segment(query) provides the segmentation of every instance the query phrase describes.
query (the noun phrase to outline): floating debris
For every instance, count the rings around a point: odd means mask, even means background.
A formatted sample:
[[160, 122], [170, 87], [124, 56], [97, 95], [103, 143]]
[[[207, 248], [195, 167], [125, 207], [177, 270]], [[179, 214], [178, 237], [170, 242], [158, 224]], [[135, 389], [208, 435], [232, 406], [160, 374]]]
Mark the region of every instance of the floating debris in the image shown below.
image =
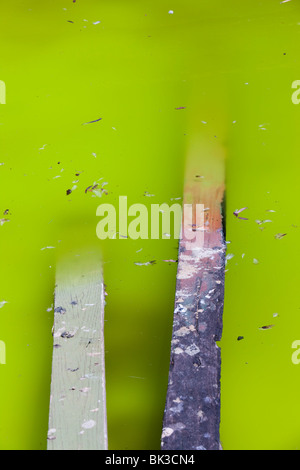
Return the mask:
[[165, 262], [169, 262], [167, 263], [173, 262], [171, 263], [176, 263], [179, 261], [177, 260], [170, 259], [168, 260], [162, 260]]
[[66, 192], [66, 195], [70, 195], [72, 192], [71, 188], [70, 190], [69, 188]]
[[278, 233], [273, 237], [276, 239], [280, 239], [287, 235], [286, 233]]
[[134, 264], [138, 266], [145, 266], [152, 265], [156, 264], [156, 260], [151, 260], [153, 261], [145, 262], [146, 263], [135, 262]]
[[240, 341], [244, 339], [244, 337], [242, 336], [238, 336], [237, 339], [237, 341]]
[[253, 261], [254, 264], [259, 264], [259, 261], [258, 260], [254, 258]]
[[98, 122], [102, 120], [102, 118], [101, 118], [87, 122], [86, 122], [81, 125], [85, 125]]
[[254, 221], [259, 225], [266, 223], [270, 223], [273, 221], [268, 219], [264, 220], [260, 220], [258, 219]]
[[243, 211], [249, 208], [247, 207], [243, 207], [245, 208], [238, 209], [233, 212], [233, 216], [234, 215], [239, 219], [244, 220], [248, 220], [247, 218], [241, 217], [237, 214], [239, 214]]
[[0, 219], [0, 226], [2, 226], [6, 223], [11, 221], [8, 219], [2, 218], [4, 219]]
[[179, 110], [186, 109], [186, 107], [179, 107], [175, 108], [175, 110]]
[[41, 247], [41, 251], [48, 249], [55, 249], [55, 247], [53, 246], [47, 246], [42, 248]]
[[9, 303], [7, 301], [3, 301], [1, 302], [0, 303], [0, 308], [3, 308], [5, 304]]
[[155, 195], [153, 194], [151, 194], [147, 191], [145, 191], [143, 195], [147, 197], [155, 197]]
[[230, 253], [226, 255], [225, 260], [226, 262], [234, 257], [234, 256], [235, 255]]
[[270, 325], [263, 326], [258, 329], [262, 330], [267, 330], [272, 328], [276, 325], [272, 324]]

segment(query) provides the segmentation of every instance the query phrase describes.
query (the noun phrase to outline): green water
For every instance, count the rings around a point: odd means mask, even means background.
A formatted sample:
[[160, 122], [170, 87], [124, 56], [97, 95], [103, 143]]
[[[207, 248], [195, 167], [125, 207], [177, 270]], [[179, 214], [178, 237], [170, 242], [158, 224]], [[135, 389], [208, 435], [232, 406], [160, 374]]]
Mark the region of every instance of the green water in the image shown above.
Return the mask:
[[[182, 195], [184, 162], [195, 135], [206, 135], [210, 152], [222, 146], [226, 160], [228, 253], [235, 255], [227, 264], [222, 361], [221, 437], [224, 449], [299, 449], [299, 401], [300, 369], [291, 362], [291, 343], [299, 338], [299, 306], [296, 299], [298, 283], [298, 182], [299, 166], [297, 134], [300, 108], [291, 102], [291, 83], [299, 77], [300, 9], [296, 0], [281, 4], [275, 1], [138, 1], [54, 0], [50, 4], [33, 0], [1, 2], [0, 32], [1, 44], [0, 77], [6, 84], [6, 104], [0, 106], [0, 214], [9, 209], [0, 231], [1, 284], [0, 289], [0, 315], [0, 339], [6, 343], [6, 365], [0, 365], [0, 449], [44, 449], [46, 442], [51, 366], [53, 306], [56, 263], [61, 252], [86, 245], [102, 250], [107, 297], [105, 330], [109, 448], [114, 449], [158, 449], [167, 382], [176, 264], [163, 261], [177, 258], [177, 243], [173, 240], [109, 240], [104, 243], [96, 238], [96, 207], [104, 201], [117, 205], [119, 195], [127, 195], [129, 204], [169, 203]], [[98, 198], [84, 190], [102, 178], [108, 194]], [[235, 218], [232, 211], [247, 206], [246, 221]], [[269, 324], [276, 325], [267, 331], [258, 329]], [[273, 237], [278, 233], [288, 234], [280, 240]], [[154, 259], [156, 264], [136, 266]], [[257, 219], [273, 221], [257, 225]], [[206, 155], [199, 155], [199, 166]]]

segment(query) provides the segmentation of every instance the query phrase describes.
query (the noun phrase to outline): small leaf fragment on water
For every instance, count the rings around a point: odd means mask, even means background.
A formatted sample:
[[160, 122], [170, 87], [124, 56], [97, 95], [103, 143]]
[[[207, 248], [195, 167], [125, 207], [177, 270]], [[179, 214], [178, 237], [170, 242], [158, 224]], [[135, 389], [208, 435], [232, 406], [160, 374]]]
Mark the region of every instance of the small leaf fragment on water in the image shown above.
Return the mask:
[[226, 261], [227, 261], [233, 258], [234, 256], [235, 255], [230, 253], [226, 255], [225, 260]]
[[259, 328], [261, 330], [267, 330], [272, 328], [276, 325], [272, 324], [270, 325], [266, 325]]
[[233, 212], [233, 216], [234, 214], [237, 218], [238, 216], [238, 214], [247, 209], [249, 208], [247, 207], [243, 207], [245, 208], [238, 209]]
[[286, 233], [278, 233], [274, 236], [275, 238], [276, 239], [280, 239], [287, 235]]
[[264, 220], [258, 220], [260, 219], [254, 221], [259, 225], [266, 223], [270, 223], [273, 221], [268, 219]]
[[6, 223], [10, 221], [11, 220], [7, 219], [3, 218], [4, 219], [0, 219], [0, 226], [2, 226]]
[[154, 260], [147, 262], [143, 263], [137, 262], [133, 263], [138, 266], [146, 266], [156, 264], [156, 261]]

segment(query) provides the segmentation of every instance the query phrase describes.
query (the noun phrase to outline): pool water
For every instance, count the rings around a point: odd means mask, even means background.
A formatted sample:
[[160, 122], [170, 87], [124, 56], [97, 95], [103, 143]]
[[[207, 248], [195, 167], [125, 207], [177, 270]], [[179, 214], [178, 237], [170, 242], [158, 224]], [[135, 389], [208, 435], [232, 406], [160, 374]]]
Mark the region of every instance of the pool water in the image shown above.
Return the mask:
[[[6, 83], [6, 104], [0, 104], [0, 200], [1, 236], [0, 338], [6, 345], [6, 364], [0, 365], [0, 449], [46, 449], [50, 386], [55, 268], [61, 253], [87, 246], [102, 252], [106, 287], [105, 336], [109, 448], [114, 449], [159, 449], [167, 382], [177, 263], [165, 261], [177, 258], [178, 243], [175, 239], [145, 240], [116, 239], [101, 241], [96, 238], [96, 208], [103, 202], [118, 206], [119, 195], [128, 196], [128, 204], [172, 203], [183, 195], [185, 159], [196, 136], [205, 136], [210, 155], [217, 148], [223, 147], [226, 170], [226, 234], [229, 255], [227, 265], [222, 357], [221, 438], [224, 449], [299, 449], [299, 400], [300, 370], [292, 361], [292, 343], [299, 338], [299, 305], [296, 298], [299, 251], [298, 177], [299, 171], [297, 132], [300, 108], [292, 103], [292, 82], [299, 78], [300, 9], [298, 2], [197, 0], [138, 1], [55, 0], [48, 4], [35, 0], [1, 2], [1, 42], [0, 79]], [[85, 189], [96, 183], [105, 183], [101, 198]], [[240, 215], [250, 220], [237, 219], [232, 212], [247, 207]], [[208, 155], [196, 155], [200, 165]]]

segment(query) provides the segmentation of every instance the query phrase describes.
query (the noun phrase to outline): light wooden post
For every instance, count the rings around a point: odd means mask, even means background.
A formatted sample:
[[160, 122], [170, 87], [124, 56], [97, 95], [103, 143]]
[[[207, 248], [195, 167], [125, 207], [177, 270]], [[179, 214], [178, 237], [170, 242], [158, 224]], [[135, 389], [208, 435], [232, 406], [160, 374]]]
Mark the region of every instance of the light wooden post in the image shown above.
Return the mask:
[[106, 399], [105, 388], [104, 341], [103, 333], [104, 321], [104, 291], [101, 260], [96, 253], [79, 252], [75, 251], [57, 261], [55, 297], [55, 319], [53, 333], [53, 357], [48, 442], [48, 450], [99, 450], [107, 448]]

